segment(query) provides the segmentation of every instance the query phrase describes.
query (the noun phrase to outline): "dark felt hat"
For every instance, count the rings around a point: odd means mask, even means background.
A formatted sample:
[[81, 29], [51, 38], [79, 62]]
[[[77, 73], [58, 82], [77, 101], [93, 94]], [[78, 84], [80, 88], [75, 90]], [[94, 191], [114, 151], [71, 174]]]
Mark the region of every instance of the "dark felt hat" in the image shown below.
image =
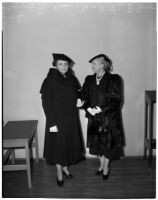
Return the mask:
[[89, 60], [89, 63], [91, 63], [94, 59], [102, 57], [104, 57], [105, 61], [109, 63], [110, 65], [112, 61], [108, 58], [109, 57], [104, 54], [100, 54], [98, 55], [97, 55]]
[[66, 61], [70, 64], [75, 64], [75, 62], [70, 58], [64, 54], [54, 53], [52, 54], [54, 61], [61, 60]]

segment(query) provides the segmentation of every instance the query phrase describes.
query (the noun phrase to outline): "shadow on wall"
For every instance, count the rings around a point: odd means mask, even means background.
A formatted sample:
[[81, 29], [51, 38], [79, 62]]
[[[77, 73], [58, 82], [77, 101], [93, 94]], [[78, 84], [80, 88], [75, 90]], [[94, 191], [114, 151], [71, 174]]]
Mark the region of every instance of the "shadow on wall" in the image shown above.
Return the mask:
[[[83, 152], [86, 156], [86, 147], [83, 135], [82, 125], [81, 124], [79, 112], [79, 108], [77, 114], [78, 116], [77, 120], [78, 119], [79, 128], [78, 126], [79, 130], [80, 136], [82, 147]], [[81, 90], [81, 85], [79, 80], [78, 79], [75, 74], [75, 71], [71, 68], [69, 68], [69, 72], [73, 74], [76, 78], [78, 82], [78, 84]], [[79, 99], [80, 95], [78, 92], [78, 97]]]

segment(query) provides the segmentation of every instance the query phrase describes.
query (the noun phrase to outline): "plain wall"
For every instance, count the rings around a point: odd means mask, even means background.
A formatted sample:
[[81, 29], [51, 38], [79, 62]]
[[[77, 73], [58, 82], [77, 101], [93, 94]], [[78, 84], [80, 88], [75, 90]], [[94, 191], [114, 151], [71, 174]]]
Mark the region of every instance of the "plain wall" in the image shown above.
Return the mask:
[[[124, 105], [122, 110], [126, 143], [125, 154], [129, 156], [143, 155], [144, 131], [144, 98], [145, 90], [156, 90], [156, 3], [110, 3], [69, 4], [45, 3], [3, 3], [2, 19], [3, 35], [3, 118], [4, 122], [11, 120], [38, 119], [38, 133], [40, 157], [43, 157], [43, 149], [45, 125], [45, 118], [41, 103], [41, 98], [39, 92], [42, 83], [47, 74], [52, 62], [52, 53], [64, 53], [71, 57], [77, 64], [73, 68], [81, 84], [83, 84], [85, 77], [89, 74], [93, 74], [88, 61], [91, 57], [101, 53], [105, 53], [112, 59], [114, 68], [113, 73], [117, 73], [122, 76], [124, 83]], [[87, 122], [84, 111], [80, 111], [80, 116], [83, 132], [84, 139], [86, 144], [86, 130]], [[24, 157], [24, 151], [16, 151], [17, 157]]]

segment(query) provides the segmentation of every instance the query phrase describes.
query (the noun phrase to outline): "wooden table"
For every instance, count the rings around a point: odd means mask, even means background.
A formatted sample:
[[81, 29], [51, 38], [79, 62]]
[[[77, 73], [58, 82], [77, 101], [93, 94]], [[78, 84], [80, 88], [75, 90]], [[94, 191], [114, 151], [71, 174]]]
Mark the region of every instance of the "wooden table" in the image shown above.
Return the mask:
[[[37, 128], [38, 120], [26, 120], [24, 121], [9, 121], [3, 128], [3, 150], [7, 150], [3, 158], [3, 171], [12, 171], [27, 170], [28, 184], [29, 188], [33, 187], [32, 186], [31, 181], [31, 177], [30, 158], [30, 147], [35, 147], [36, 158], [36, 162], [38, 162], [39, 158], [38, 145]], [[21, 165], [17, 164], [15, 164], [15, 149], [20, 149], [18, 148], [23, 148], [25, 149], [26, 159], [26, 164]], [[11, 154], [12, 156], [12, 164], [5, 164], [5, 162]]]
[[[156, 147], [156, 139], [153, 139], [153, 106], [155, 102], [156, 104], [156, 91], [145, 91], [145, 111], [144, 128], [144, 159], [146, 159], [147, 155], [147, 149], [149, 153], [148, 160], [148, 164], [150, 164], [152, 160], [152, 149], [155, 149]], [[149, 128], [148, 130], [148, 126], [149, 124]], [[148, 114], [149, 112], [149, 116]], [[149, 135], [148, 133], [149, 131]]]

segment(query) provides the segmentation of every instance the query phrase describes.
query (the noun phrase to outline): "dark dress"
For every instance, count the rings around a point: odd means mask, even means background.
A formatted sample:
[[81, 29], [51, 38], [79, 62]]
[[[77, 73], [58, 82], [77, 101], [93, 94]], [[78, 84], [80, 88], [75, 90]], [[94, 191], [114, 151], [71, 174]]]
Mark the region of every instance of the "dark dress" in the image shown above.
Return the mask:
[[[57, 164], [64, 166], [68, 166], [77, 162], [83, 159], [84, 155], [81, 131], [79, 119], [78, 114], [78, 109], [76, 108], [77, 96], [77, 92], [79, 88], [79, 84], [78, 81], [74, 75], [68, 71], [66, 74], [66, 79], [57, 69], [51, 68], [46, 78], [43, 83], [40, 91], [41, 95], [43, 108], [46, 116], [46, 125], [44, 147], [44, 157], [47, 163], [52, 165]], [[55, 125], [57, 126], [59, 132], [49, 132], [49, 128]]]
[[[123, 137], [123, 131], [121, 115], [122, 93], [122, 81], [120, 76], [116, 74], [111, 74], [107, 71], [103, 76], [101, 80], [99, 85], [96, 84], [96, 75], [90, 75], [86, 77], [81, 93], [81, 99], [85, 102], [83, 106], [86, 112], [86, 117], [88, 118], [87, 145], [89, 149], [90, 154], [101, 156], [103, 155], [111, 160], [118, 159], [123, 155], [123, 148], [124, 144]], [[88, 107], [94, 108], [92, 107], [98, 106], [101, 108], [102, 112], [93, 116], [86, 111]], [[107, 131], [103, 134], [95, 134], [94, 124], [99, 121], [103, 128]]]

